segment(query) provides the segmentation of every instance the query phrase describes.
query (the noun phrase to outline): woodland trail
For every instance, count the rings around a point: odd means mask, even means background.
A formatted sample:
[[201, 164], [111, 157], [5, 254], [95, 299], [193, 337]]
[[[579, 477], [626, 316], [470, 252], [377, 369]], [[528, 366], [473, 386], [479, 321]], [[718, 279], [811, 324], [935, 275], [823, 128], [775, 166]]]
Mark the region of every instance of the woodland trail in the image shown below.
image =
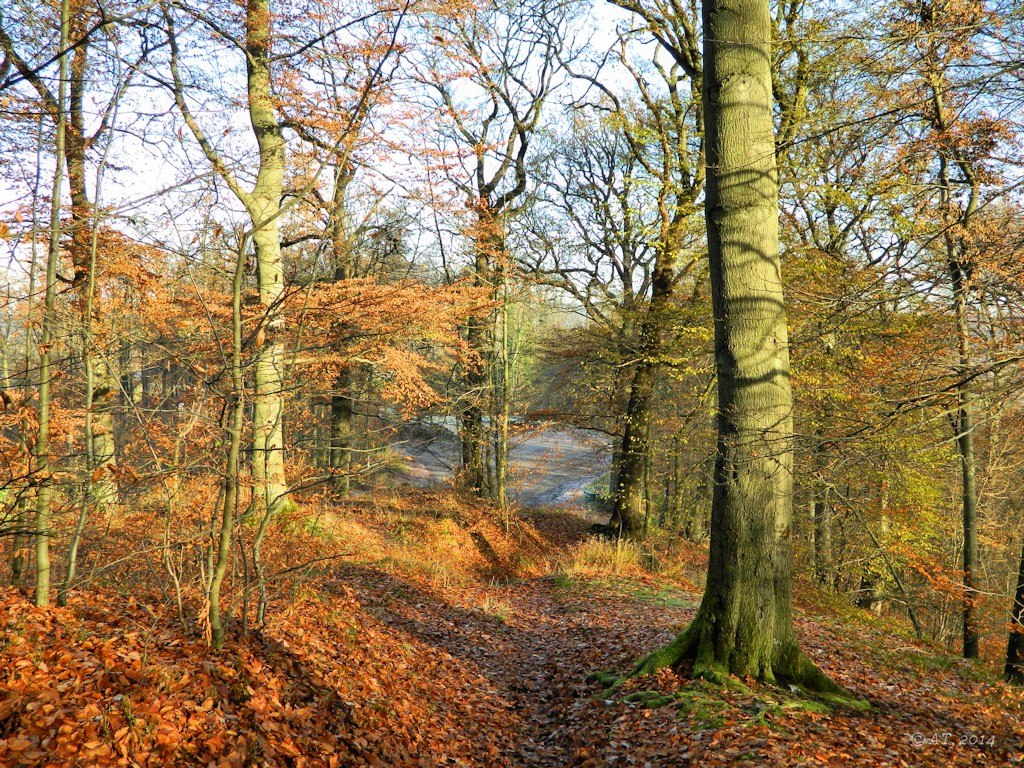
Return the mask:
[[[596, 432], [569, 428], [551, 428], [531, 432], [515, 441], [510, 452], [510, 496], [523, 507], [535, 507], [564, 504], [578, 501], [583, 487], [607, 474], [610, 460], [610, 447], [607, 439]], [[432, 431], [423, 430], [410, 437], [398, 450], [409, 459], [406, 467], [395, 473], [399, 479], [426, 488], [440, 484], [449, 478], [458, 464], [457, 444], [453, 433], [445, 427], [435, 427]]]
[[[786, 689], [739, 686], [738, 691], [713, 690], [669, 672], [630, 683], [610, 700], [600, 699], [601, 685], [587, 680], [591, 671], [626, 671], [640, 654], [665, 644], [694, 617], [700, 591], [681, 583], [639, 574], [590, 578], [562, 574], [491, 582], [447, 585], [440, 590], [399, 579], [387, 584], [376, 571], [371, 582], [364, 573], [346, 581], [358, 600], [396, 634], [429, 646], [478, 678], [472, 689], [453, 693], [466, 704], [460, 727], [470, 742], [487, 744], [488, 757], [468, 764], [520, 768], [651, 766], [900, 766], [1009, 765], [1021, 745], [1020, 722], [991, 704], [1000, 689], [982, 687], [956, 659], [948, 663], [927, 653], [907, 658], [907, 638], [892, 635], [886, 627], [861, 626], [853, 639], [841, 621], [797, 615], [797, 627], [804, 649], [853, 695], [872, 704], [871, 710], [823, 710]], [[553, 545], [568, 547], [585, 536], [587, 520], [565, 508], [524, 513]], [[979, 749], [962, 748], [953, 742], [923, 751], [914, 739], [927, 733], [981, 733], [993, 740]], [[667, 696], [676, 703], [656, 708], [628, 698], [628, 694], [647, 691]], [[454, 756], [447, 765], [467, 765]]]
[[[449, 600], [438, 600], [426, 592], [402, 585], [387, 598], [381, 590], [355, 589], [357, 598], [403, 635], [412, 635], [476, 669], [482, 677], [480, 693], [489, 704], [505, 711], [502, 733], [488, 736], [499, 745], [501, 757], [494, 765], [541, 767], [578, 765], [595, 740], [604, 739], [586, 724], [593, 721], [592, 708], [604, 705], [594, 700], [594, 686], [585, 676], [596, 669], [624, 668], [636, 654], [636, 649], [670, 639], [673, 626], [692, 616], [693, 608], [676, 606], [667, 607], [636, 601], [632, 595], [594, 597], [560, 585], [555, 578], [545, 577], [516, 581], [486, 590], [493, 606], [491, 616], [471, 609], [475, 590], [467, 589], [466, 605], [460, 610]], [[679, 728], [669, 710], [664, 728]], [[630, 738], [625, 734], [610, 747], [626, 747]]]
[[[485, 587], [479, 584], [451, 585], [439, 591], [395, 577], [384, 577], [379, 573], [353, 572], [343, 579], [362, 605], [402, 636], [411, 636], [452, 657], [457, 663], [474, 667], [480, 676], [476, 708], [497, 707], [501, 731], [481, 736], [500, 746], [493, 765], [541, 768], [587, 764], [587, 755], [595, 752], [595, 742], [614, 753], [627, 748], [630, 741], [626, 722], [610, 722], [593, 729], [595, 711], [612, 707], [594, 698], [595, 686], [585, 678], [595, 670], [626, 669], [640, 650], [668, 641], [693, 614], [700, 596], [625, 579], [616, 586], [546, 576], [496, 581]], [[585, 509], [567, 507], [525, 513], [546, 539], [565, 549], [584, 539], [590, 522]], [[680, 724], [672, 710], [647, 712], [646, 718], [660, 721], [667, 732], [679, 730]], [[622, 732], [609, 744], [602, 733]]]

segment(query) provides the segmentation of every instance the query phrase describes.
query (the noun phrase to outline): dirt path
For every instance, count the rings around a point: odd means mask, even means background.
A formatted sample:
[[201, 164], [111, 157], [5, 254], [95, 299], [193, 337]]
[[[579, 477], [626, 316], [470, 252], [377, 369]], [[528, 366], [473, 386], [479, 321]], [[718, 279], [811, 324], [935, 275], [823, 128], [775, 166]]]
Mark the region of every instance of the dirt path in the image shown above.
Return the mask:
[[[568, 429], [545, 429], [531, 434], [516, 442], [510, 453], [510, 495], [524, 507], [550, 506], [579, 502], [583, 487], [607, 474], [610, 461], [609, 443], [606, 436], [584, 430]], [[400, 446], [399, 451], [408, 457], [407, 466], [395, 477], [422, 487], [428, 487], [439, 484], [450, 478], [458, 466], [457, 444], [454, 435], [447, 429], [438, 427], [431, 433], [416, 434]]]
[[[463, 606], [454, 610], [451, 601], [440, 601], [424, 590], [410, 593], [406, 584], [401, 589], [402, 598], [379, 601], [380, 591], [359, 593], [359, 600], [376, 608], [399, 633], [412, 635], [475, 667], [485, 681], [477, 692], [487, 705], [505, 708], [502, 733], [488, 735], [499, 742], [502, 759], [493, 765], [539, 768], [576, 765], [600, 736], [579, 726], [606, 705], [594, 699], [594, 685], [586, 681], [586, 674], [597, 669], [624, 668], [641, 648], [670, 639], [673, 625], [692, 615], [692, 609], [675, 607], [667, 609], [641, 603], [629, 597], [600, 596], [559, 586], [553, 578], [537, 578], [485, 590], [466, 589]], [[652, 716], [666, 719], [666, 728], [675, 728], [671, 711]], [[491, 614], [478, 610], [481, 599], [490, 600]]]
[[[796, 625], [804, 650], [855, 697], [872, 702], [870, 711], [840, 708], [822, 715], [821, 709], [805, 708], [798, 695], [785, 688], [719, 690], [670, 674], [637, 681], [609, 700], [600, 698], [600, 685], [586, 681], [589, 673], [602, 670], [626, 671], [641, 653], [664, 645], [693, 618], [700, 594], [640, 573], [627, 578], [537, 577], [504, 583], [452, 585], [439, 589], [398, 579], [389, 585], [379, 573], [371, 585], [364, 580], [350, 583], [362, 603], [401, 636], [429, 646], [478, 681], [459, 695], [468, 717], [459, 717], [461, 733], [470, 744], [487, 744], [487, 756], [428, 764], [520, 768], [636, 766], [719, 766], [753, 768], [768, 766], [873, 766], [948, 768], [955, 766], [1008, 765], [1023, 746], [1021, 721], [992, 703], [998, 689], [987, 690], [957, 666], [928, 668], [928, 674], [904, 659], [907, 640], [878, 627], [857, 623], [855, 638], [845, 623], [798, 616]], [[561, 526], [558, 532], [544, 531], [546, 538], [567, 542], [584, 534], [584, 521], [559, 510], [529, 512], [538, 528]], [[981, 749], [960, 748], [954, 741], [922, 751], [915, 734], [971, 732], [980, 729], [992, 740]], [[646, 690], [677, 697], [673, 706], [651, 708], [625, 694]]]

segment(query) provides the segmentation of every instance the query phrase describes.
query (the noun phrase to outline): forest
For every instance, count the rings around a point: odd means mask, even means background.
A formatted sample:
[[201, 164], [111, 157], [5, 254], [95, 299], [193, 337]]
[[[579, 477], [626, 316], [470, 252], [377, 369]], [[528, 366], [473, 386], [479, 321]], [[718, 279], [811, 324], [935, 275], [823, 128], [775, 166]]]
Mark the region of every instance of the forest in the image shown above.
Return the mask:
[[318, 0], [0, 0], [0, 766], [667, 766], [1024, 766], [1024, 6], [1012, 0]]

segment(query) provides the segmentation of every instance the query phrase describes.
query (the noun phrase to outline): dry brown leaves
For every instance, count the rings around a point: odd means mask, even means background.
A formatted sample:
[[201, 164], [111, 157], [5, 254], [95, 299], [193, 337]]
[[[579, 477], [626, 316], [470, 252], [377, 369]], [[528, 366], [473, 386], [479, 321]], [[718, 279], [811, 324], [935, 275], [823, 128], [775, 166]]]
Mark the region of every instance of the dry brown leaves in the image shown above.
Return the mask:
[[[960, 662], [947, 662], [881, 627], [835, 616], [797, 622], [804, 646], [848, 691], [872, 704], [870, 711], [789, 709], [790, 692], [745, 682], [745, 689], [714, 691], [673, 672], [630, 683], [611, 700], [598, 697], [601, 685], [585, 682], [588, 671], [626, 668], [637, 655], [666, 641], [692, 616], [694, 595], [681, 589], [667, 594], [656, 580], [587, 582], [537, 576], [504, 582], [466, 576], [449, 582], [374, 560], [339, 562], [314, 580], [277, 594], [268, 627], [231, 639], [222, 654], [214, 653], [152, 602], [97, 589], [73, 598], [67, 608], [35, 609], [18, 591], [0, 591], [0, 765], [531, 766], [949, 766], [1008, 765], [1024, 759], [1021, 695]], [[455, 523], [467, 533], [487, 534], [485, 545], [503, 561], [514, 561], [514, 542], [463, 509]], [[563, 543], [573, 538], [565, 520], [537, 515], [531, 534]], [[677, 696], [670, 705], [657, 708], [625, 700], [625, 694], [642, 690]], [[365, 515], [384, 530], [401, 516], [376, 511]], [[476, 558], [473, 568], [493, 564], [493, 554]], [[701, 706], [683, 705], [696, 691]]]

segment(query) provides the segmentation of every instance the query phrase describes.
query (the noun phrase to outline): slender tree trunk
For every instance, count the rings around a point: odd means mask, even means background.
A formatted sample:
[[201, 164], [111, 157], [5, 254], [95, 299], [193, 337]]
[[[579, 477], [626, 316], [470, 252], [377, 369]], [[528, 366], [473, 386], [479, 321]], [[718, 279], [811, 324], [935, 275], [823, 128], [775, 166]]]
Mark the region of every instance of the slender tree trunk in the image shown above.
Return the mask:
[[887, 460], [883, 462], [879, 492], [880, 517], [879, 522], [879, 533], [877, 537], [864, 522], [864, 527], [875, 546], [876, 551], [868, 559], [864, 567], [858, 591], [857, 606], [880, 616], [887, 591], [882, 587], [882, 581], [888, 562], [884, 547], [889, 536], [890, 525], [888, 513], [889, 487], [887, 475], [889, 464]]
[[1024, 685], [1024, 543], [1022, 543], [1014, 601], [1011, 611], [1011, 623], [1008, 641], [1006, 661], [1004, 673], [1007, 680], [1018, 685]]
[[498, 351], [500, 355], [500, 365], [495, 367], [495, 373], [498, 377], [494, 391], [498, 401], [493, 409], [495, 421], [495, 498], [502, 513], [504, 522], [508, 526], [508, 510], [507, 489], [509, 438], [512, 399], [511, 382], [511, 368], [509, 334], [509, 319], [510, 301], [507, 271], [503, 269], [501, 288], [499, 318], [500, 322]]
[[104, 512], [117, 501], [118, 490], [114, 472], [117, 463], [116, 454], [114, 409], [119, 389], [116, 377], [112, 374], [107, 359], [100, 351], [93, 349], [86, 352], [89, 356], [88, 366], [91, 372], [92, 384], [89, 400], [90, 404], [90, 433], [87, 437], [89, 448], [88, 463], [90, 467], [91, 500], [97, 512]]
[[[67, 596], [76, 576], [78, 551], [93, 500], [91, 493], [93, 483], [92, 479], [94, 471], [93, 454], [92, 450], [86, 450], [85, 480], [83, 484], [82, 498], [74, 529], [69, 543], [64, 581], [58, 592], [58, 605], [66, 606]], [[85, 367], [86, 403], [91, 402], [95, 382], [90, 357], [86, 354], [84, 358]], [[92, 413], [86, 408], [84, 434], [86, 445], [90, 446], [93, 436]], [[90, 343], [89, 323], [87, 323], [84, 339], [85, 347]]]
[[818, 491], [813, 503], [814, 548], [815, 574], [817, 582], [822, 586], [828, 588], [832, 588], [833, 578], [832, 547], [832, 517], [831, 508], [824, 491]]
[[254, 498], [258, 507], [272, 513], [295, 505], [289, 496], [284, 467], [284, 325], [280, 307], [285, 292], [279, 229], [280, 204], [285, 172], [285, 143], [281, 127], [277, 119], [271, 82], [272, 22], [268, 0], [249, 0], [246, 7], [247, 96], [250, 120], [259, 146], [259, 168], [254, 188], [246, 203], [253, 227], [260, 301], [264, 312], [262, 333], [256, 354], [253, 436], [253, 460]]
[[695, 674], [714, 677], [732, 674], [770, 681], [781, 679], [832, 692], [840, 689], [801, 652], [793, 629], [791, 607], [792, 415], [787, 329], [779, 267], [778, 211], [770, 65], [772, 28], [768, 0], [705, 0], [703, 7], [704, 55], [704, 99], [708, 176], [705, 204], [715, 330], [716, 363], [718, 378], [718, 428], [709, 567], [704, 598], [694, 622], [668, 646], [647, 656], [634, 671], [642, 675], [691, 657]]
[[959, 362], [960, 383], [957, 391], [956, 438], [961, 467], [961, 481], [964, 543], [962, 557], [964, 577], [963, 630], [963, 656], [972, 659], [979, 657], [979, 634], [976, 615], [978, 557], [977, 500], [976, 473], [972, 393], [965, 379], [970, 368], [966, 299], [966, 290], [963, 271], [959, 264], [951, 264], [953, 279]]
[[51, 490], [49, 437], [52, 375], [50, 349], [53, 343], [53, 328], [55, 321], [57, 267], [60, 255], [61, 223], [60, 219], [66, 125], [64, 107], [68, 78], [67, 49], [70, 31], [70, 0], [62, 0], [59, 46], [59, 89], [56, 119], [56, 138], [55, 167], [52, 196], [44, 307], [40, 345], [38, 410], [38, 429], [36, 447], [36, 470], [39, 481], [37, 496], [35, 524], [37, 577], [36, 581], [35, 602], [37, 606], [48, 606], [50, 602], [50, 560]]
[[[945, 138], [950, 132], [950, 116], [946, 105], [947, 73], [943, 64], [929, 55], [923, 60], [927, 70], [924, 75], [931, 97], [929, 121], [937, 136], [938, 182], [939, 207], [943, 227], [942, 232], [953, 297], [957, 343], [959, 383], [956, 390], [957, 404], [955, 423], [957, 447], [961, 465], [963, 526], [964, 540], [962, 559], [964, 575], [963, 622], [963, 654], [965, 658], [979, 658], [979, 636], [975, 611], [978, 594], [976, 582], [978, 567], [977, 497], [972, 394], [968, 377], [970, 370], [970, 348], [967, 310], [970, 275], [973, 266], [968, 237], [979, 202], [980, 183], [977, 162]], [[923, 29], [935, 28], [943, 22], [934, 8], [922, 6], [920, 19]], [[954, 183], [965, 193], [966, 203], [961, 206], [954, 193]], [[961, 178], [954, 182], [949, 170], [952, 163]]]
[[[11, 584], [19, 589], [23, 586], [25, 573], [25, 556], [29, 540], [28, 524], [29, 514], [29, 492], [31, 488], [31, 470], [28, 481], [20, 492], [16, 503], [11, 561]], [[39, 232], [37, 209], [39, 192], [42, 185], [42, 161], [44, 116], [39, 115], [36, 153], [35, 180], [32, 195], [32, 233]], [[26, 327], [25, 332], [23, 354], [24, 373], [23, 388], [23, 401], [28, 402], [31, 394], [32, 384], [30, 373], [34, 336], [31, 327]], [[30, 247], [31, 260], [29, 270], [28, 296], [35, 296], [37, 262], [37, 239], [33, 236]], [[26, 456], [30, 453], [29, 449], [27, 425], [23, 422], [19, 431]]]
[[242, 314], [241, 299], [245, 257], [247, 243], [244, 237], [238, 250], [233, 278], [232, 303], [232, 342], [230, 407], [228, 413], [227, 431], [229, 440], [226, 468], [223, 484], [220, 528], [218, 533], [216, 551], [212, 564], [208, 595], [208, 613], [212, 643], [215, 648], [222, 648], [226, 629], [221, 612], [221, 589], [227, 570], [232, 545], [238, 495], [242, 423], [244, 414], [242, 346]]
[[[343, 497], [349, 494], [352, 463], [352, 438], [354, 422], [354, 379], [351, 368], [346, 366], [339, 371], [330, 403], [330, 438], [329, 467], [335, 471], [334, 488]], [[331, 238], [336, 282], [353, 278], [353, 239], [348, 219], [346, 194], [353, 175], [351, 167], [345, 162], [339, 161], [335, 168], [332, 202]]]

